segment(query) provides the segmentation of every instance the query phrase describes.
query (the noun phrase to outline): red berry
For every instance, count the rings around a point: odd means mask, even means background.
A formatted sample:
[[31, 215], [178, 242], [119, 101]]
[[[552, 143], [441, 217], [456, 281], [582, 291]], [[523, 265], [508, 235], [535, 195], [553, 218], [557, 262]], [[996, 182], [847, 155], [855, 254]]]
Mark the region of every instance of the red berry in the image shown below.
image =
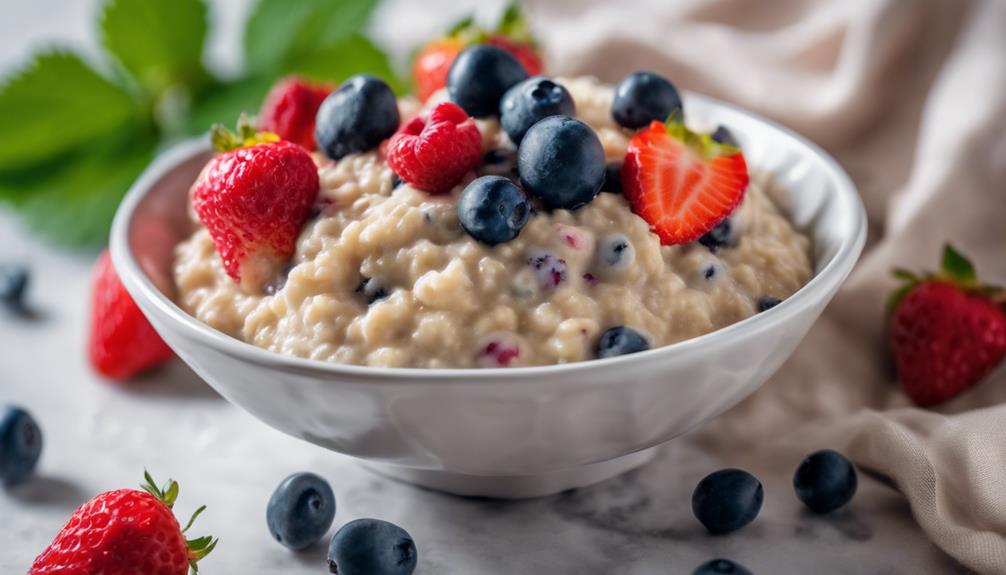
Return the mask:
[[664, 245], [682, 244], [694, 241], [711, 230], [731, 213], [743, 198], [749, 179], [744, 156], [737, 148], [718, 144], [705, 135], [692, 134], [680, 121], [672, 119], [666, 125], [656, 121], [631, 139], [622, 169], [623, 192], [629, 201], [634, 212], [645, 220]]
[[969, 293], [949, 281], [927, 281], [912, 288], [895, 308], [890, 331], [890, 344], [895, 357], [898, 376], [905, 392], [917, 405], [928, 406], [947, 401], [975, 384], [991, 371], [1006, 356], [1006, 317], [997, 305], [979, 293]]
[[212, 237], [227, 273], [248, 292], [257, 292], [278, 275], [285, 263], [293, 255], [296, 240], [308, 216], [320, 186], [317, 168], [309, 154], [301, 146], [285, 141], [279, 141], [242, 147], [219, 155], [209, 161], [192, 188], [192, 203], [196, 213]]
[[423, 102], [427, 99], [436, 91], [446, 86], [447, 75], [454, 60], [466, 45], [461, 39], [454, 37], [447, 37], [430, 42], [419, 54], [413, 63], [412, 72], [417, 95]]
[[448, 191], [461, 180], [464, 175], [478, 166], [482, 156], [482, 138], [474, 121], [457, 104], [446, 102], [437, 105], [426, 117], [418, 117], [406, 124], [390, 140], [386, 151], [388, 164], [405, 182], [431, 193], [440, 193]]
[[98, 259], [93, 272], [92, 299], [92, 319], [89, 346], [89, 358], [95, 369], [107, 377], [115, 379], [126, 379], [167, 361], [173, 356], [172, 352], [150, 324], [124, 287], [113, 266], [109, 252], [105, 250]]
[[264, 102], [258, 118], [258, 130], [272, 132], [283, 139], [300, 145], [309, 150], [316, 149], [314, 136], [316, 115], [321, 104], [331, 91], [331, 87], [309, 84], [296, 77], [289, 77], [279, 81], [270, 90]]
[[512, 54], [524, 67], [530, 76], [535, 76], [541, 74], [543, 70], [543, 62], [535, 49], [531, 45], [513, 40], [502, 35], [494, 34], [487, 39], [486, 43], [502, 48]]
[[78, 508], [52, 542], [35, 560], [27, 575], [133, 575], [142, 573], [148, 575], [186, 575], [194, 564], [211, 551], [216, 542], [209, 537], [187, 541], [171, 509], [177, 494], [177, 483], [171, 482], [163, 491], [155, 486], [145, 487], [148, 491], [125, 489], [103, 493]]

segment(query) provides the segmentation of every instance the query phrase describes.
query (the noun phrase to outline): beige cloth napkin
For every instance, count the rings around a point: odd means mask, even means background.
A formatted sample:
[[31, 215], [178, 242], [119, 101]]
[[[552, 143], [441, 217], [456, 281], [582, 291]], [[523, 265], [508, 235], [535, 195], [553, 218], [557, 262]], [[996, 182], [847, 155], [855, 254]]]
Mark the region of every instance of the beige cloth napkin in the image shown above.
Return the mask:
[[883, 306], [891, 267], [935, 268], [942, 244], [948, 239], [974, 259], [984, 280], [1006, 281], [1006, 2], [945, 0], [646, 0], [607, 2], [539, 0], [528, 7], [554, 71], [565, 74], [584, 73], [614, 82], [633, 69], [650, 68], [664, 73], [682, 88], [703, 92], [768, 116], [801, 132], [833, 153], [856, 181], [871, 219], [869, 246], [850, 280], [791, 360], [759, 392], [701, 432], [701, 440], [730, 462], [770, 449], [791, 450], [790, 465], [809, 449], [832, 447], [845, 451], [860, 467], [888, 477], [905, 494], [920, 526], [937, 545], [975, 572], [1006, 573], [1006, 404], [1006, 367], [936, 412], [913, 408], [897, 388], [886, 350]]

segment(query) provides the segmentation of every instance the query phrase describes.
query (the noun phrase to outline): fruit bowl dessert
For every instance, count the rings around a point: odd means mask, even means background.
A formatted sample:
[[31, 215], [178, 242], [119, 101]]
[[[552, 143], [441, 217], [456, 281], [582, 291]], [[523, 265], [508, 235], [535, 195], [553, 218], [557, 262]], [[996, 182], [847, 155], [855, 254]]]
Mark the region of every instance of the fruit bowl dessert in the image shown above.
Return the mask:
[[157, 160], [121, 205], [112, 234], [112, 255], [125, 285], [170, 347], [223, 395], [276, 428], [334, 450], [365, 458], [393, 476], [458, 493], [497, 496], [539, 495], [598, 481], [646, 461], [653, 447], [731, 407], [770, 376], [795, 347], [851, 269], [865, 240], [864, 211], [848, 178], [827, 155], [783, 128], [700, 96], [679, 93], [666, 78], [640, 71], [611, 87], [591, 78], [530, 77], [525, 65], [499, 45], [475, 44], [458, 53], [445, 77], [446, 86], [425, 99], [397, 98], [385, 83], [368, 75], [351, 78], [334, 90], [287, 80], [269, 95], [256, 131], [247, 121], [236, 134], [215, 128], [212, 140], [184, 144]]

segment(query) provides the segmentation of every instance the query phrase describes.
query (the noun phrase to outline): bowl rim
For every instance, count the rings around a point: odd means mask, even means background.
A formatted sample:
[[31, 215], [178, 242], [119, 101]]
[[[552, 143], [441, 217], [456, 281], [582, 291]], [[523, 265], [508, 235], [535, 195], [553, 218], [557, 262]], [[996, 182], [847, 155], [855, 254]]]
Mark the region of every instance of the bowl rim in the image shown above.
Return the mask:
[[492, 381], [524, 381], [537, 384], [536, 376], [553, 376], [603, 368], [615, 368], [628, 362], [669, 361], [702, 346], [711, 345], [748, 334], [756, 334], [787, 320], [811, 306], [816, 295], [838, 287], [850, 273], [865, 244], [867, 227], [865, 208], [853, 182], [835, 159], [817, 145], [785, 126], [711, 97], [686, 91], [686, 100], [701, 102], [705, 106], [722, 110], [773, 130], [792, 141], [804, 154], [820, 160], [839, 200], [850, 204], [852, 234], [843, 238], [834, 256], [796, 292], [776, 307], [700, 336], [634, 354], [551, 365], [504, 368], [443, 368], [377, 367], [338, 363], [286, 355], [258, 347], [218, 331], [187, 313], [161, 291], [141, 268], [129, 245], [129, 228], [136, 208], [154, 184], [180, 165], [198, 154], [210, 151], [206, 135], [180, 142], [158, 155], [130, 188], [117, 210], [111, 230], [110, 249], [113, 263], [128, 292], [139, 302], [148, 303], [154, 310], [179, 326], [191, 338], [231, 355], [253, 363], [325, 375], [342, 376], [374, 383], [430, 382], [437, 383]]

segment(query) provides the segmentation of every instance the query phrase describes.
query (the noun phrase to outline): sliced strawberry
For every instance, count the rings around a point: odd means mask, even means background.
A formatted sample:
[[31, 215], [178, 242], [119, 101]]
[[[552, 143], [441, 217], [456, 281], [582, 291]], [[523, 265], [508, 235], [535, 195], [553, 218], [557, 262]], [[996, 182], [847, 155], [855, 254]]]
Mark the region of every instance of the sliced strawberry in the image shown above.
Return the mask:
[[731, 214], [743, 198], [749, 181], [749, 177], [744, 157], [739, 149], [713, 141], [709, 135], [692, 133], [682, 122], [679, 115], [675, 115], [665, 124], [656, 121], [631, 139], [622, 170], [623, 191], [635, 213], [645, 220], [664, 245], [684, 244], [698, 239]]

